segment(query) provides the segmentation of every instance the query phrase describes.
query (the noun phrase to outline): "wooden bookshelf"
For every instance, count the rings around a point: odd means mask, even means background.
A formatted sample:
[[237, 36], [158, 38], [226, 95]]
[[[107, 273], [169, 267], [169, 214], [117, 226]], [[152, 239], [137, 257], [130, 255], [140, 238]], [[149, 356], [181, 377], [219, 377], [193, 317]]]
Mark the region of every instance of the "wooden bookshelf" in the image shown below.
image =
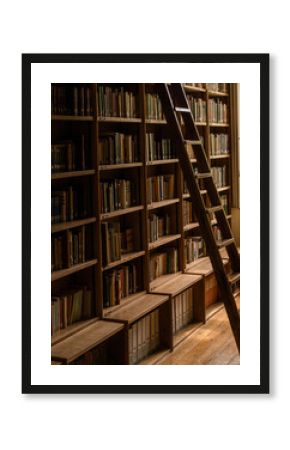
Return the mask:
[[[162, 357], [203, 324], [207, 316], [214, 308], [207, 300], [206, 281], [212, 274], [210, 262], [201, 248], [193, 261], [187, 262], [189, 244], [195, 249], [200, 237], [199, 226], [193, 214], [188, 223], [184, 222], [184, 201], [190, 202], [190, 195], [184, 191], [183, 176], [166, 121], [156, 109], [157, 84], [83, 84], [90, 94], [89, 105], [83, 116], [73, 103], [72, 107], [79, 113], [53, 113], [51, 117], [52, 144], [72, 141], [76, 147], [76, 167], [54, 171], [51, 176], [52, 190], [58, 192], [68, 191], [71, 186], [78, 192], [82, 192], [80, 199], [69, 199], [68, 205], [88, 196], [87, 215], [70, 217], [74, 220], [59, 221], [51, 225], [52, 236], [62, 236], [66, 244], [70, 232], [74, 236], [84, 229], [86, 238], [86, 261], [52, 272], [52, 296], [62, 296], [74, 286], [83, 286], [91, 292], [92, 300], [91, 316], [56, 331], [52, 337], [53, 360], [69, 364], [93, 348], [115, 339], [116, 347], [120, 341], [125, 350], [116, 356], [120, 364], [158, 364]], [[192, 105], [201, 104], [204, 112], [195, 120], [201, 136], [201, 141], [188, 141], [193, 149], [202, 142], [211, 168], [223, 179], [218, 188], [219, 195], [223, 197], [228, 211], [227, 218], [231, 219], [232, 184], [231, 173], [231, 87], [227, 84], [225, 92], [210, 88], [205, 83], [196, 85], [184, 84], [185, 91], [192, 99]], [[158, 311], [161, 340], [154, 350], [133, 362], [129, 344], [133, 325], [149, 317], [153, 311]], [[133, 184], [130, 206], [109, 210], [103, 208], [101, 185], [116, 180], [130, 180]], [[118, 259], [105, 263], [104, 253], [108, 250], [101, 231], [106, 223], [120, 223], [120, 242], [126, 236], [127, 230], [132, 230], [133, 239], [127, 252], [122, 252]], [[175, 332], [172, 324], [175, 300], [188, 291], [192, 292], [192, 320]], [[148, 178], [161, 177], [163, 184], [170, 175], [174, 180], [174, 194], [151, 202], [147, 186]], [[155, 279], [150, 278], [150, 260], [157, 255], [171, 254], [172, 250], [176, 258], [174, 272], [161, 274]], [[122, 96], [128, 95], [132, 116], [125, 110], [128, 105], [124, 103], [121, 111], [105, 111], [110, 104], [110, 97], [105, 106], [102, 97], [111, 93], [122, 103]], [[150, 237], [149, 218], [153, 215], [160, 217], [160, 225], [164, 217], [168, 217], [167, 232], [158, 230], [157, 239]], [[209, 110], [222, 102], [226, 111], [223, 124], [209, 115]], [[82, 150], [86, 163], [77, 161], [80, 156], [79, 140], [80, 136], [85, 144]], [[199, 180], [205, 201], [207, 196], [206, 177]], [[228, 148], [224, 148], [218, 153], [223, 137], [228, 136]], [[148, 153], [148, 138], [152, 140], [154, 157]], [[116, 299], [105, 304], [105, 297], [112, 294], [113, 289]], [[228, 260], [226, 251], [222, 248], [225, 264]], [[193, 153], [191, 160], [194, 167], [197, 161]], [[165, 184], [157, 189], [162, 192], [166, 190]], [[82, 92], [82, 85], [77, 85], [78, 92]], [[148, 108], [153, 106], [153, 110], [148, 116]], [[121, 289], [127, 292], [119, 298]], [[82, 105], [83, 99], [77, 103], [79, 109]], [[121, 194], [114, 190], [114, 198]], [[217, 223], [213, 217], [211, 222], [213, 226]], [[212, 143], [217, 146], [213, 153]]]

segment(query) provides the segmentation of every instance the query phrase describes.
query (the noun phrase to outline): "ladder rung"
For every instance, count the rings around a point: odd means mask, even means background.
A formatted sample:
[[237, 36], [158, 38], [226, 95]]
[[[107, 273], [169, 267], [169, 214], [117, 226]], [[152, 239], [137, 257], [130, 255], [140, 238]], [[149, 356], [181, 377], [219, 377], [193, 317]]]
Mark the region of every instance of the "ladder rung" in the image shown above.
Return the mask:
[[232, 238], [223, 240], [217, 242], [217, 246], [219, 247], [228, 246], [234, 243], [235, 242], [234, 238]]
[[212, 177], [212, 173], [210, 172], [206, 173], [201, 173], [195, 174], [195, 177], [199, 179], [208, 178]]
[[223, 210], [223, 206], [221, 205], [216, 205], [218, 206], [214, 206], [212, 207], [206, 208], [206, 211], [209, 213], [214, 213], [218, 211]]
[[228, 279], [231, 284], [233, 284], [240, 280], [240, 273], [233, 273], [228, 275]]
[[183, 107], [175, 107], [175, 111], [177, 112], [184, 113], [191, 113], [191, 110], [189, 108]]

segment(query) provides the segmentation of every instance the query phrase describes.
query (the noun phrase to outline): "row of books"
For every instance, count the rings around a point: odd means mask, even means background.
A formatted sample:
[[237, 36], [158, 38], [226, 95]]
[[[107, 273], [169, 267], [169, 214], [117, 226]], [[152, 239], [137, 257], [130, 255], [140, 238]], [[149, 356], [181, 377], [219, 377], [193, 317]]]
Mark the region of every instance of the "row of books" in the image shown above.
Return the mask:
[[64, 141], [51, 145], [51, 168], [52, 172], [60, 172], [80, 170], [85, 170], [87, 167], [87, 160], [85, 148], [85, 139], [84, 135], [80, 135], [80, 141], [77, 146], [76, 143], [71, 140]]
[[178, 254], [177, 249], [172, 247], [167, 247], [166, 251], [155, 253], [150, 256], [149, 267], [149, 276], [150, 282], [157, 278], [163, 275], [172, 273], [176, 273], [178, 270]]
[[227, 83], [207, 83], [206, 85], [208, 90], [219, 92], [227, 93], [228, 91], [228, 87]]
[[155, 160], [164, 160], [176, 157], [171, 144], [171, 140], [166, 138], [159, 138], [153, 133], [146, 133], [146, 160], [152, 161]]
[[170, 234], [171, 222], [171, 217], [168, 215], [170, 214], [160, 215], [155, 214], [151, 213], [148, 220], [149, 228], [149, 242], [153, 242], [159, 239], [160, 237], [165, 236]]
[[101, 183], [101, 209], [102, 213], [110, 212], [130, 207], [137, 203], [137, 187], [135, 183], [130, 180], [126, 179], [116, 179]]
[[192, 236], [194, 237], [189, 237], [185, 239], [184, 244], [184, 256], [185, 264], [188, 264], [206, 255], [206, 249], [204, 240], [199, 236]]
[[99, 141], [98, 146], [99, 158], [100, 164], [106, 165], [113, 164], [132, 163], [138, 161], [138, 140], [136, 135], [120, 133], [111, 133], [105, 135], [103, 134]]
[[98, 106], [99, 116], [108, 117], [117, 117], [132, 118], [137, 117], [138, 113], [137, 106], [136, 94], [134, 92], [126, 90], [124, 87], [120, 87], [102, 86], [102, 85], [98, 87]]
[[85, 262], [86, 258], [86, 247], [85, 230], [85, 226], [80, 227], [80, 228], [72, 230], [67, 230], [68, 233], [57, 236], [52, 235], [51, 244], [51, 267], [52, 271], [60, 270], [66, 268], [68, 268], [76, 264], [80, 264]]
[[208, 106], [208, 114], [209, 122], [212, 123], [228, 123], [228, 108], [227, 103], [220, 99], [209, 99]]
[[188, 95], [188, 99], [189, 105], [193, 115], [195, 121], [198, 122], [206, 122], [207, 118], [206, 117], [206, 101], [201, 98], [196, 98], [192, 96]]
[[93, 110], [91, 98], [92, 96], [91, 90], [89, 86], [81, 85], [72, 85], [68, 86], [58, 85], [52, 85], [51, 90], [52, 114], [70, 115], [81, 116], [89, 116], [93, 114]]
[[103, 252], [103, 263], [106, 265], [113, 261], [117, 261], [121, 259], [121, 255], [127, 253], [134, 251], [134, 232], [133, 228], [127, 228], [121, 231], [120, 224], [119, 222], [103, 222], [102, 225]]
[[51, 200], [51, 222], [52, 224], [75, 220], [84, 218], [88, 216], [88, 200], [87, 196], [82, 188], [78, 187], [69, 186], [65, 189], [59, 190], [53, 190]]
[[193, 315], [193, 289], [189, 289], [174, 297], [172, 304], [172, 318], [173, 334], [177, 333], [181, 329], [188, 324], [192, 322], [194, 318]]
[[85, 286], [72, 288], [69, 291], [53, 295], [51, 299], [51, 336], [55, 335], [59, 330], [67, 328], [70, 325], [78, 321], [92, 318], [93, 314], [92, 291]]
[[130, 295], [136, 293], [138, 289], [137, 266], [136, 264], [128, 264], [130, 265], [125, 265], [121, 268], [117, 270], [113, 270], [108, 273], [104, 275], [103, 296], [103, 306], [106, 307], [114, 306], [120, 304], [121, 299], [125, 298]]
[[228, 134], [220, 133], [210, 133], [210, 154], [212, 155], [229, 154], [229, 138]]
[[129, 328], [129, 364], [135, 364], [137, 363], [156, 350], [160, 345], [159, 322], [159, 312], [160, 311], [156, 310], [139, 320], [135, 323]]
[[146, 118], [148, 119], [159, 120], [163, 120], [164, 118], [163, 112], [162, 105], [160, 98], [157, 93], [146, 93], [145, 102], [146, 114]]
[[148, 203], [157, 202], [168, 199], [174, 198], [174, 174], [168, 175], [161, 175], [152, 177], [148, 177], [146, 181], [147, 199]]
[[212, 166], [211, 170], [212, 172], [213, 180], [217, 187], [218, 189], [227, 185], [227, 169], [225, 165], [223, 166]]
[[183, 203], [183, 224], [186, 225], [191, 223], [194, 222], [193, 217], [193, 213], [192, 202], [189, 200], [184, 200]]

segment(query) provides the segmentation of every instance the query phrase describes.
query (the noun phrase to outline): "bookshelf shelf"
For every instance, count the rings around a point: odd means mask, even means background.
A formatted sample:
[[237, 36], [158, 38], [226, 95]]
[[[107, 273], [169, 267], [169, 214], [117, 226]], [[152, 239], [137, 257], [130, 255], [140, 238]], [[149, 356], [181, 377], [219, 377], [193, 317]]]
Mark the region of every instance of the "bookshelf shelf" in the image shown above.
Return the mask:
[[83, 170], [81, 171], [74, 171], [66, 172], [52, 173], [51, 178], [52, 180], [56, 180], [69, 178], [82, 177], [95, 175], [95, 170]]
[[117, 117], [105, 117], [99, 116], [98, 118], [98, 122], [119, 123], [134, 123], [136, 124], [141, 123], [141, 119], [139, 118], [135, 118]]
[[222, 192], [227, 191], [231, 189], [231, 186], [223, 186], [223, 187], [216, 189], [219, 191], [217, 192]]
[[99, 168], [100, 171], [104, 171], [126, 169], [140, 167], [142, 167], [143, 164], [140, 162], [136, 162], [134, 163], [126, 163], [118, 164], [104, 165], [100, 165]]
[[52, 358], [67, 364], [72, 362], [82, 355], [110, 338], [110, 337], [123, 330], [124, 325], [118, 323], [98, 320], [64, 340], [52, 346]]
[[122, 255], [121, 259], [116, 261], [111, 262], [102, 268], [103, 271], [106, 271], [113, 268], [128, 262], [143, 256], [145, 255], [145, 251], [136, 251], [138, 252], [133, 252]]
[[164, 245], [168, 244], [168, 243], [176, 241], [176, 240], [181, 238], [181, 234], [176, 234], [174, 235], [164, 236], [159, 238], [158, 240], [153, 242], [149, 243], [149, 250], [152, 250]]
[[206, 91], [206, 89], [205, 88], [197, 87], [189, 85], [186, 85], [185, 83], [184, 87], [185, 91], [191, 93], [205, 93]]
[[96, 322], [97, 319], [93, 318], [95, 319], [83, 320], [79, 321], [70, 325], [65, 328], [58, 331], [51, 337], [51, 344], [54, 345], [71, 336], [77, 332], [80, 331], [85, 328], [89, 325], [95, 322]]
[[147, 205], [147, 209], [150, 210], [152, 210], [164, 207], [178, 203], [180, 202], [179, 198], [173, 198], [175, 199], [170, 199], [157, 202], [153, 202]]
[[211, 155], [210, 158], [211, 160], [220, 159], [229, 159], [230, 157], [230, 155], [228, 154], [221, 154], [219, 155]]
[[51, 227], [51, 234], [66, 230], [86, 225], [97, 222], [96, 221], [96, 217], [90, 217], [90, 218], [79, 220], [72, 221], [63, 223], [53, 224]]
[[145, 119], [145, 124], [150, 125], [150, 124], [153, 125], [165, 125], [167, 124], [166, 120], [154, 119]]
[[51, 119], [54, 121], [72, 121], [87, 122], [85, 121], [91, 122], [95, 119], [94, 118], [93, 116], [81, 116], [75, 115], [77, 116], [67, 115], [55, 115], [55, 114], [51, 116]]
[[164, 160], [158, 160], [146, 161], [146, 165], [149, 166], [163, 165], [170, 164], [174, 164], [178, 163], [179, 160], [177, 159], [166, 159]]
[[228, 97], [229, 95], [228, 93], [216, 91], [210, 91], [209, 89], [208, 93], [209, 97]]
[[209, 125], [210, 127], [221, 128], [225, 127], [225, 128], [229, 127], [229, 124], [227, 123], [210, 123]]
[[188, 224], [187, 224], [183, 226], [183, 230], [186, 231], [193, 230], [199, 228], [199, 226], [198, 222], [193, 222]]
[[[54, 218], [87, 217], [83, 219], [51, 224], [52, 256], [61, 251], [61, 263], [53, 261], [53, 267], [64, 267], [63, 262], [70, 261], [84, 261], [82, 254], [84, 248], [88, 261], [51, 273], [52, 289], [52, 312], [57, 301], [63, 301], [75, 287], [92, 299], [90, 314], [84, 315], [65, 328], [52, 327], [52, 356], [56, 363], [70, 364], [95, 347], [121, 348], [117, 364], [158, 364], [166, 354], [204, 323], [205, 319], [214, 308], [208, 300], [212, 270], [194, 213], [194, 208], [187, 190], [169, 129], [163, 115], [156, 84], [105, 83], [100, 85], [84, 83], [76, 85], [54, 84], [53, 107], [52, 112], [66, 112], [66, 114], [52, 114], [52, 168], [63, 171], [51, 173]], [[231, 176], [233, 152], [231, 130], [233, 119], [231, 113], [233, 92], [229, 85], [198, 83], [194, 85], [184, 85], [201, 139], [187, 142], [190, 159], [196, 171], [198, 146], [202, 145], [217, 183], [220, 196], [226, 211], [230, 213], [232, 204], [232, 181]], [[159, 328], [160, 342], [148, 352], [138, 349], [137, 360], [132, 359], [132, 338], [133, 328], [151, 319], [151, 326]], [[189, 299], [193, 307], [190, 322], [185, 321], [180, 329], [176, 324], [176, 308], [180, 296], [183, 310]], [[210, 201], [206, 178], [200, 181], [205, 204]], [[209, 295], [218, 307], [218, 290]], [[67, 104], [63, 105], [62, 88], [71, 96], [66, 98]], [[128, 249], [117, 261], [105, 262], [120, 256], [120, 249]], [[74, 213], [64, 214], [64, 198], [68, 209], [73, 209]], [[222, 248], [224, 262], [228, 261], [226, 248]], [[121, 206], [133, 205], [127, 208], [104, 212]], [[151, 315], [159, 314], [156, 325]], [[84, 205], [84, 211], [77, 211], [79, 205]], [[212, 227], [217, 224], [213, 218]], [[84, 110], [88, 115], [80, 115]], [[150, 202], [162, 198], [166, 200]]]
[[157, 308], [164, 303], [168, 301], [168, 296], [164, 295], [142, 294], [135, 297], [134, 301], [132, 301], [115, 311], [110, 311], [104, 318], [128, 324], [133, 323], [142, 317], [151, 312]]
[[143, 210], [144, 208], [144, 206], [142, 205], [138, 205], [140, 206], [131, 207], [114, 211], [107, 213], [103, 213], [100, 215], [100, 219], [101, 221], [116, 217], [117, 217], [128, 214]]
[[73, 265], [72, 267], [52, 272], [51, 275], [51, 281], [55, 281], [68, 276], [72, 274], [83, 270], [96, 265], [97, 263], [97, 259], [94, 259], [87, 261], [84, 263]]

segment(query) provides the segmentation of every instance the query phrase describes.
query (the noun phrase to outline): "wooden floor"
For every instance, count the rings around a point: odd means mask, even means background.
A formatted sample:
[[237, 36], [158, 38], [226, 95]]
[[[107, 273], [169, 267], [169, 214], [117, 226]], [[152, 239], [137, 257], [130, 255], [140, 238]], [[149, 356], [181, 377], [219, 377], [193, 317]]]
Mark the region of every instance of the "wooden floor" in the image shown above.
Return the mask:
[[[207, 321], [206, 325], [202, 326], [176, 347], [174, 351], [164, 357], [159, 364], [168, 365], [239, 365], [240, 359], [230, 327], [226, 312], [223, 307]], [[237, 303], [239, 308], [239, 298], [237, 298]]]

